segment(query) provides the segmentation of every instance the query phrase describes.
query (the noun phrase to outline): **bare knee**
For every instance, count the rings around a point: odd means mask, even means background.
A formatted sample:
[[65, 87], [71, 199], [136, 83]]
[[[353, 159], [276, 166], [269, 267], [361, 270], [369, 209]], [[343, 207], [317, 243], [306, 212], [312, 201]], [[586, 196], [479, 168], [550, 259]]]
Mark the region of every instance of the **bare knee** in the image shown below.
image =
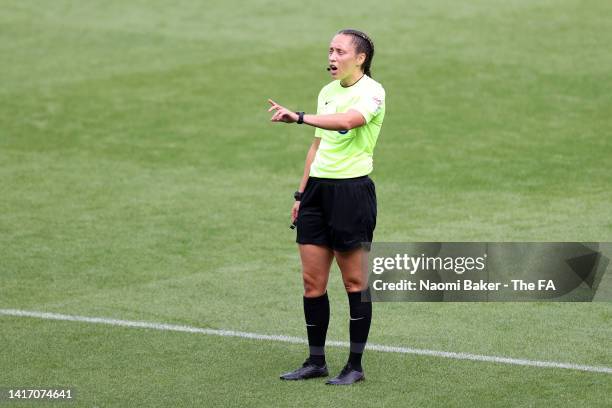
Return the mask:
[[350, 277], [343, 278], [343, 280], [344, 286], [347, 292], [355, 292], [362, 291], [364, 288], [364, 284], [363, 279], [357, 276], [352, 276]]
[[364, 290], [366, 285], [367, 279], [362, 267], [364, 253], [360, 248], [355, 250], [346, 252], [335, 251], [336, 260], [341, 271], [344, 285], [347, 292], [355, 292]]
[[322, 276], [325, 271], [320, 271], [318, 274], [314, 271], [308, 271], [310, 272], [303, 271], [304, 297], [318, 297], [323, 295], [326, 291], [327, 279], [323, 276]]
[[311, 288], [309, 289], [305, 287], [304, 292], [304, 297], [310, 298], [319, 297], [324, 295], [326, 291], [325, 289], [316, 289], [316, 290]]

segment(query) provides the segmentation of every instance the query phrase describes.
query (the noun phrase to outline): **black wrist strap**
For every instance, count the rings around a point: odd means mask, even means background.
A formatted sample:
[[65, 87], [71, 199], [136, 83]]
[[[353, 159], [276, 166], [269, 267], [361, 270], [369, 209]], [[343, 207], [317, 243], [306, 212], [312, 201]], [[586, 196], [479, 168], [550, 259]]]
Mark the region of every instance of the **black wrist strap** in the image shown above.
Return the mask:
[[297, 125], [298, 124], [303, 124], [304, 122], [304, 112], [299, 111], [295, 113], [299, 114], [298, 115]]

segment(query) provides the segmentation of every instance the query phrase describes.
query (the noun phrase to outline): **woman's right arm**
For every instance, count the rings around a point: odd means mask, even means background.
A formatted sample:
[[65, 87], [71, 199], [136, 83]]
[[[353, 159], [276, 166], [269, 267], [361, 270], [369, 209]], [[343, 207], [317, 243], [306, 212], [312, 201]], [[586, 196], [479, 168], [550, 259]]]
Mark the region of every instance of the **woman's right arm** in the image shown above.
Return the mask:
[[[321, 139], [317, 137], [315, 137], [310, 147], [306, 157], [304, 169], [303, 176], [299, 185], [298, 190], [299, 192], [303, 192], [306, 186], [309, 177], [311, 165], [314, 159], [320, 143]], [[294, 223], [297, 217], [300, 201], [296, 201], [292, 207], [291, 216], [291, 221]]]

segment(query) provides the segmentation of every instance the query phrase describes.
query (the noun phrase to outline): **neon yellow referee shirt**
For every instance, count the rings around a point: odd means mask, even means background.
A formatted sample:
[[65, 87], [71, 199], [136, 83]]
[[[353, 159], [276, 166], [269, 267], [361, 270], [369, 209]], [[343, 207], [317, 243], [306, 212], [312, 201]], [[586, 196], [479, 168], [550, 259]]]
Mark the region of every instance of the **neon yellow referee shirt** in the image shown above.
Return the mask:
[[371, 173], [373, 169], [373, 152], [383, 121], [385, 113], [385, 91], [381, 84], [366, 75], [349, 87], [340, 86], [340, 80], [333, 81], [322, 88], [318, 97], [317, 114], [345, 113], [350, 109], [358, 110], [365, 118], [367, 124], [345, 131], [335, 131], [316, 128], [315, 137], [321, 138], [320, 144], [310, 169], [310, 176], [325, 178], [352, 178], [366, 175]]

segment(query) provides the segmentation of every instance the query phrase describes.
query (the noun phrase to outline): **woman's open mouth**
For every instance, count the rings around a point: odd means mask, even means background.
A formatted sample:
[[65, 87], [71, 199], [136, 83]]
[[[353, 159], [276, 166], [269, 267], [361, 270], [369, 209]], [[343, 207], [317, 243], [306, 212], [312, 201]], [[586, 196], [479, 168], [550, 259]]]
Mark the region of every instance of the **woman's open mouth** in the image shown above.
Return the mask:
[[338, 70], [338, 69], [335, 65], [331, 64], [329, 66], [329, 70], [332, 75], [336, 74]]

